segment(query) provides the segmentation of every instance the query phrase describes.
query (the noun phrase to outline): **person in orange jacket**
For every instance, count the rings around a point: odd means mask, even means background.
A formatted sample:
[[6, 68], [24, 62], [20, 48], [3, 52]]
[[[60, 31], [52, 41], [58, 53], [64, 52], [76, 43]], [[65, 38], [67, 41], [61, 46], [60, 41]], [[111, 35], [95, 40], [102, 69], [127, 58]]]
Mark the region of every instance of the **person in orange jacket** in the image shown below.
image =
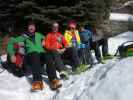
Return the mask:
[[71, 65], [73, 70], [75, 70], [80, 64], [79, 58], [77, 52], [76, 54], [75, 48], [74, 50], [71, 46], [70, 48], [69, 45], [65, 38], [64, 37], [59, 31], [59, 25], [56, 21], [54, 24], [53, 22], [52, 28], [52, 32], [48, 33], [47, 36], [46, 36], [44, 41], [43, 44], [48, 52], [49, 52], [50, 55], [53, 56], [54, 62], [59, 72], [62, 70], [65, 70], [64, 62], [63, 62], [64, 60]]

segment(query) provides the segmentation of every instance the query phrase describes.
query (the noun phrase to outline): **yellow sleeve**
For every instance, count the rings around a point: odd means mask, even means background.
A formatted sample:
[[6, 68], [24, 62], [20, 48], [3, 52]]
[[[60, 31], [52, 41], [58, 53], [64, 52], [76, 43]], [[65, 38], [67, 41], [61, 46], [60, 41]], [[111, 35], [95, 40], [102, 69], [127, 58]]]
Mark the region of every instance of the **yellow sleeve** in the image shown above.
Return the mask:
[[81, 44], [80, 35], [79, 37], [79, 33], [80, 32], [76, 31], [77, 40], [78, 44]]

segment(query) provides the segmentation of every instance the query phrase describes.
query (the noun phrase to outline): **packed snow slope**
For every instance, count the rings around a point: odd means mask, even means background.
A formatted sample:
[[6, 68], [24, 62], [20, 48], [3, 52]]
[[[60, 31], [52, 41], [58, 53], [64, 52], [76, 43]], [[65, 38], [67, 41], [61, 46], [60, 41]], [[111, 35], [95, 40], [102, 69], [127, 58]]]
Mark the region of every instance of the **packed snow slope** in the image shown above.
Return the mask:
[[[31, 93], [30, 90], [31, 86], [30, 85], [30, 76], [28, 79], [27, 77], [19, 78], [16, 77], [6, 71], [0, 74], [0, 100], [133, 100], [133, 94], [132, 96], [133, 88], [133, 57], [129, 58], [126, 58], [122, 60], [115, 59], [109, 60], [104, 64], [99, 64], [95, 66], [91, 69], [79, 75], [75, 75], [71, 76], [69, 80], [63, 81], [63, 87], [58, 91], [51, 91], [49, 88], [48, 83], [43, 91], [36, 93]], [[110, 53], [114, 54], [118, 46], [125, 41], [132, 40], [133, 40], [133, 32], [127, 32], [115, 37], [109, 39], [109, 45]]]

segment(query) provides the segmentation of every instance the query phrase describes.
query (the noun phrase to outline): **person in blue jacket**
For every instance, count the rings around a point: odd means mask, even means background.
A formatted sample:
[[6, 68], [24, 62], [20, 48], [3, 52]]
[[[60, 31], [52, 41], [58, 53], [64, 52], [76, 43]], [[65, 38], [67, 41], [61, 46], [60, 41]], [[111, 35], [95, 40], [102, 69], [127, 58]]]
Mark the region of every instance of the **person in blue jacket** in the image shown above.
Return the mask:
[[86, 64], [92, 66], [93, 65], [93, 61], [90, 49], [90, 43], [92, 40], [92, 35], [91, 31], [88, 30], [83, 27], [85, 26], [80, 26], [80, 33], [79, 33], [81, 41], [81, 44], [79, 48], [80, 48], [79, 51], [79, 55], [81, 60], [83, 64]]

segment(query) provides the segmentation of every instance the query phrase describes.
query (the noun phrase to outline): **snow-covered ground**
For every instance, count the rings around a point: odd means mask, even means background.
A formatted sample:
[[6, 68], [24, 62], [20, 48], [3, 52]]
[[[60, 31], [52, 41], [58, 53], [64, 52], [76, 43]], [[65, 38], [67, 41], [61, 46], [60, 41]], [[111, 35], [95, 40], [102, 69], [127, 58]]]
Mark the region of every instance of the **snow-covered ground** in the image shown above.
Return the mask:
[[[25, 77], [21, 78], [17, 78], [15, 77], [11, 74], [6, 71], [0, 74], [0, 100], [132, 100], [133, 96], [132, 94], [133, 88], [133, 74], [132, 76], [133, 70], [133, 58], [131, 57], [132, 58], [127, 58], [120, 61], [116, 59], [110, 60], [105, 63], [107, 64], [99, 64], [97, 65], [93, 68], [79, 75], [70, 76], [70, 79], [66, 81], [63, 81], [63, 87], [58, 91], [51, 91], [49, 88], [48, 83], [43, 91], [36, 93], [31, 93], [30, 90], [30, 86], [29, 79]], [[114, 54], [118, 46], [122, 43], [128, 40], [133, 40], [133, 32], [127, 32], [117, 36], [109, 39], [109, 45], [110, 53]]]

